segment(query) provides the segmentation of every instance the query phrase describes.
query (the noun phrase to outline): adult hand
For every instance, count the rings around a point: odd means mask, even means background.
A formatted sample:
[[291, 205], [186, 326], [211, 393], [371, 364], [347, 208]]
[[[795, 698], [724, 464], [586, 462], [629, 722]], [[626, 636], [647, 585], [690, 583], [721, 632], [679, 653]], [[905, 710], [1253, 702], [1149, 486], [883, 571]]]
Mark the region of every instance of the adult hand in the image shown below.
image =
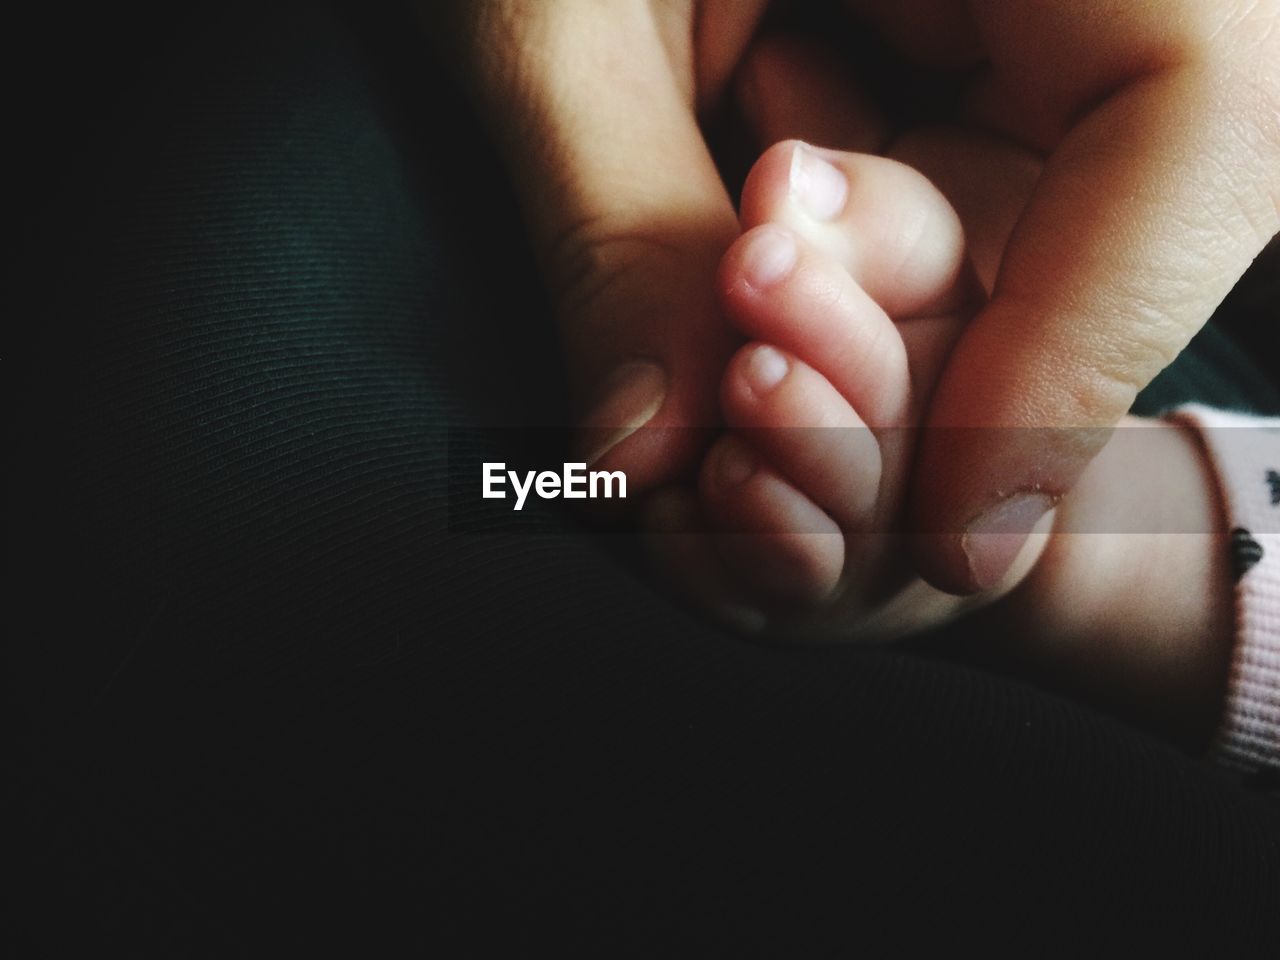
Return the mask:
[[[938, 388], [918, 466], [914, 505], [916, 527], [927, 531], [918, 559], [935, 585], [964, 593], [998, 580], [1026, 529], [1068, 489], [1105, 440], [1105, 429], [1119, 420], [1139, 390], [1179, 353], [1280, 225], [1280, 0], [1082, 0], [1068, 5], [1052, 0], [857, 0], [851, 3], [907, 52], [930, 65], [982, 65], [968, 100], [968, 120], [1042, 156], [1044, 162], [1003, 254], [993, 298], [960, 342]], [[697, 106], [715, 100], [749, 39], [767, 0], [449, 0], [429, 6], [447, 16], [493, 127], [508, 155], [560, 306], [571, 374], [583, 403], [584, 446], [629, 472], [639, 489], [672, 477], [698, 450], [690, 430], [627, 432], [639, 425], [682, 427], [715, 422], [715, 386], [731, 344], [712, 299], [710, 279], [719, 255], [736, 233], [736, 221], [696, 122]]]
[[[1073, 428], [1112, 427], [1141, 391], [1187, 344], [1280, 226], [1280, 5], [1274, 2], [1178, 0], [1098, 0], [1065, 4], [1054, 0], [988, 0], [971, 5], [974, 29], [990, 66], [973, 93], [972, 113], [981, 123], [1045, 155], [1045, 165], [1006, 249], [992, 299], [957, 346], [937, 392], [917, 472], [915, 515], [923, 529], [934, 531], [919, 556], [925, 572], [938, 586], [958, 590], [983, 589], [1003, 575], [1025, 532], [1070, 487], [1106, 440], [1106, 431]], [[897, 31], [911, 29], [886, 3]]]
[[[852, 4], [908, 55], [933, 67], [973, 67], [975, 79], [955, 127], [912, 132], [878, 148], [925, 170], [948, 193], [972, 232], [980, 269], [995, 273], [993, 296], [952, 353], [934, 398], [915, 473], [913, 515], [919, 567], [936, 586], [961, 593], [990, 586], [1002, 576], [1031, 526], [1070, 488], [1140, 391], [1183, 349], [1280, 226], [1280, 4], [1272, 0], [1075, 0], [858, 0]], [[775, 47], [753, 54], [743, 72], [744, 101], [768, 139], [805, 135], [822, 110], [804, 106], [840, 96], [830, 79], [816, 76], [813, 55]], [[845, 115], [866, 114], [855, 101]]]
[[709, 153], [697, 120], [698, 107], [719, 98], [768, 1], [758, 0], [427, 0], [423, 10], [438, 35], [451, 44], [508, 161], [558, 306], [572, 385], [579, 402], [580, 452], [587, 460], [607, 456], [610, 469], [627, 469], [633, 492], [670, 479], [690, 464], [703, 441], [693, 429], [718, 422], [718, 381], [734, 343], [716, 305], [712, 280], [720, 257], [738, 233], [736, 213]]

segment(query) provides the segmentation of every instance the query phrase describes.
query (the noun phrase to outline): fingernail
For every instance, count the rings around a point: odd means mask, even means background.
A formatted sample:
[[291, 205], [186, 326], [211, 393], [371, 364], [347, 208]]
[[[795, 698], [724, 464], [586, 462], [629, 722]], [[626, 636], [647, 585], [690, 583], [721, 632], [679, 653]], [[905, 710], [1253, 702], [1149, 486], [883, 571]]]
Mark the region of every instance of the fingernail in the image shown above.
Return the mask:
[[756, 465], [754, 458], [746, 446], [740, 440], [730, 439], [725, 441], [720, 452], [717, 467], [717, 478], [723, 486], [736, 486], [742, 484], [755, 473]]
[[849, 191], [848, 180], [840, 170], [805, 145], [798, 145], [793, 156], [790, 172], [790, 192], [798, 206], [811, 218], [821, 221], [831, 221], [844, 211]]
[[760, 346], [753, 351], [745, 365], [744, 376], [749, 387], [754, 394], [759, 397], [765, 396], [774, 390], [788, 374], [790, 366], [786, 357], [777, 350], [769, 346]]
[[751, 236], [743, 256], [743, 269], [747, 282], [756, 289], [764, 289], [778, 282], [788, 275], [796, 264], [798, 253], [796, 242], [789, 232], [774, 227], [767, 227], [758, 230]]
[[996, 585], [1004, 577], [1028, 536], [1039, 520], [1054, 507], [1053, 499], [1041, 493], [1024, 493], [1014, 495], [1000, 502], [981, 515], [969, 525], [961, 539], [961, 546], [966, 558], [973, 583], [978, 590], [986, 590]]
[[594, 465], [619, 444], [647, 424], [656, 414], [664, 403], [667, 387], [667, 378], [663, 368], [653, 361], [635, 361], [620, 367], [605, 381], [600, 391], [601, 399], [583, 425], [584, 446], [591, 452], [583, 458], [589, 466]]

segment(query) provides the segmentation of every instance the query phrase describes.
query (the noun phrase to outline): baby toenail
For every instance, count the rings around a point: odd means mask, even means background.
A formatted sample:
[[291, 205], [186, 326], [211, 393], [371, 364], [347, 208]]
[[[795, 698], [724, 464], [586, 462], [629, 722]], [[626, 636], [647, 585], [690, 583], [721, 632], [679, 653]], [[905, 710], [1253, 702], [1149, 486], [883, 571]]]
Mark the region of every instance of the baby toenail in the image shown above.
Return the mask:
[[742, 484], [754, 474], [756, 467], [754, 458], [748, 448], [739, 440], [731, 439], [725, 442], [720, 452], [717, 468], [717, 477], [724, 486], [736, 486]]
[[774, 390], [789, 373], [790, 365], [786, 357], [777, 350], [769, 346], [759, 346], [752, 352], [745, 366], [744, 376], [752, 392], [758, 396], [764, 396]]
[[808, 147], [801, 144], [795, 150], [790, 171], [790, 192], [795, 201], [806, 214], [819, 221], [832, 221], [843, 212], [848, 198], [849, 186], [846, 176], [837, 168]]
[[768, 227], [756, 231], [750, 238], [743, 256], [742, 265], [747, 282], [753, 287], [762, 289], [777, 283], [790, 273], [797, 261], [798, 251], [795, 239], [786, 231], [773, 227]]

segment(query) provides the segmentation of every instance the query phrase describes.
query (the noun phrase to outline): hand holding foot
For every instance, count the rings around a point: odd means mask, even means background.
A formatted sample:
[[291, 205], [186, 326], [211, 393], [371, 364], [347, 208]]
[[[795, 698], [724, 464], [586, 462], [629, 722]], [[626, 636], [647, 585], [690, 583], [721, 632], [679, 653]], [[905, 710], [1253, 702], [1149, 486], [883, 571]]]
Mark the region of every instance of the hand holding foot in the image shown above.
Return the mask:
[[748, 181], [743, 202], [744, 234], [725, 256], [719, 285], [727, 315], [749, 341], [729, 364], [720, 385], [724, 417], [732, 429], [708, 453], [701, 472], [700, 505], [709, 527], [671, 515], [671, 501], [658, 502], [657, 528], [684, 534], [654, 538], [661, 563], [704, 601], [749, 626], [808, 639], [877, 640], [918, 632], [982, 605], [1028, 641], [1021, 655], [1056, 663], [1060, 674], [1143, 715], [1143, 719], [1192, 738], [1207, 733], [1223, 693], [1231, 636], [1230, 595], [1222, 511], [1194, 435], [1167, 422], [1129, 422], [1020, 552], [1039, 515], [1011, 517], [986, 545], [1020, 555], [1010, 572], [975, 597], [959, 598], [938, 591], [912, 576], [901, 517], [915, 473], [914, 442], [940, 369], [984, 297], [966, 258], [958, 217], [932, 184], [908, 168], [884, 158], [819, 150], [789, 141], [767, 151]]
[[897, 155], [928, 174], [960, 208], [967, 226], [980, 221], [987, 229], [973, 234], [984, 279], [996, 276], [992, 298], [968, 326], [937, 385], [928, 423], [935, 429], [923, 440], [921, 480], [911, 499], [916, 526], [927, 532], [916, 545], [916, 561], [932, 583], [957, 592], [988, 588], [1005, 572], [1014, 540], [965, 536], [1043, 511], [1069, 491], [1143, 387], [1183, 349], [1280, 225], [1280, 3], [1243, 1], [1134, 3], [1005, 0], [965, 4], [951, 0], [855, 0], [851, 5], [909, 59], [948, 77], [959, 102], [945, 126], [902, 130], [890, 143], [865, 121], [851, 136], [839, 114], [866, 116], [865, 103], [839, 112], [830, 105], [852, 100], [812, 51], [766, 43], [750, 56], [743, 72], [742, 101], [769, 143], [788, 137], [837, 135], [823, 143]]

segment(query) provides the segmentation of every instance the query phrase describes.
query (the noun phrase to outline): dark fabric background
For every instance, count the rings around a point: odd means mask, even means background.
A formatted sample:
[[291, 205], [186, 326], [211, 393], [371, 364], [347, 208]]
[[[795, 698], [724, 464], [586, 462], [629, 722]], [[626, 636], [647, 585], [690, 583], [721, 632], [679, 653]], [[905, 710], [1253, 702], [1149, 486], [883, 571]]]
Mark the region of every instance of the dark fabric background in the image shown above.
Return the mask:
[[[1223, 774], [1101, 714], [1010, 678], [912, 650], [768, 649], [721, 635], [673, 607], [620, 562], [610, 543], [545, 510], [520, 534], [481, 536], [449, 528], [445, 438], [475, 423], [556, 422], [563, 402], [553, 335], [499, 166], [399, 14], [230, 8], [156, 18], [100, 12], [74, 30], [41, 21], [20, 32], [60, 67], [27, 77], [24, 188], [36, 214], [17, 220], [23, 251], [8, 328], [10, 409], [3, 738], [9, 867], [18, 883], [3, 907], [3, 933], [26, 955], [273, 956], [327, 948], [373, 955], [501, 940], [627, 954], [846, 954], [876, 938], [982, 935], [1038, 945], [1243, 939], [1260, 945], [1280, 932], [1280, 810]], [[1280, 411], [1274, 388], [1213, 330], [1143, 400], [1149, 409], [1189, 398]], [[1264, 308], [1254, 276], [1236, 297], [1238, 318]]]

